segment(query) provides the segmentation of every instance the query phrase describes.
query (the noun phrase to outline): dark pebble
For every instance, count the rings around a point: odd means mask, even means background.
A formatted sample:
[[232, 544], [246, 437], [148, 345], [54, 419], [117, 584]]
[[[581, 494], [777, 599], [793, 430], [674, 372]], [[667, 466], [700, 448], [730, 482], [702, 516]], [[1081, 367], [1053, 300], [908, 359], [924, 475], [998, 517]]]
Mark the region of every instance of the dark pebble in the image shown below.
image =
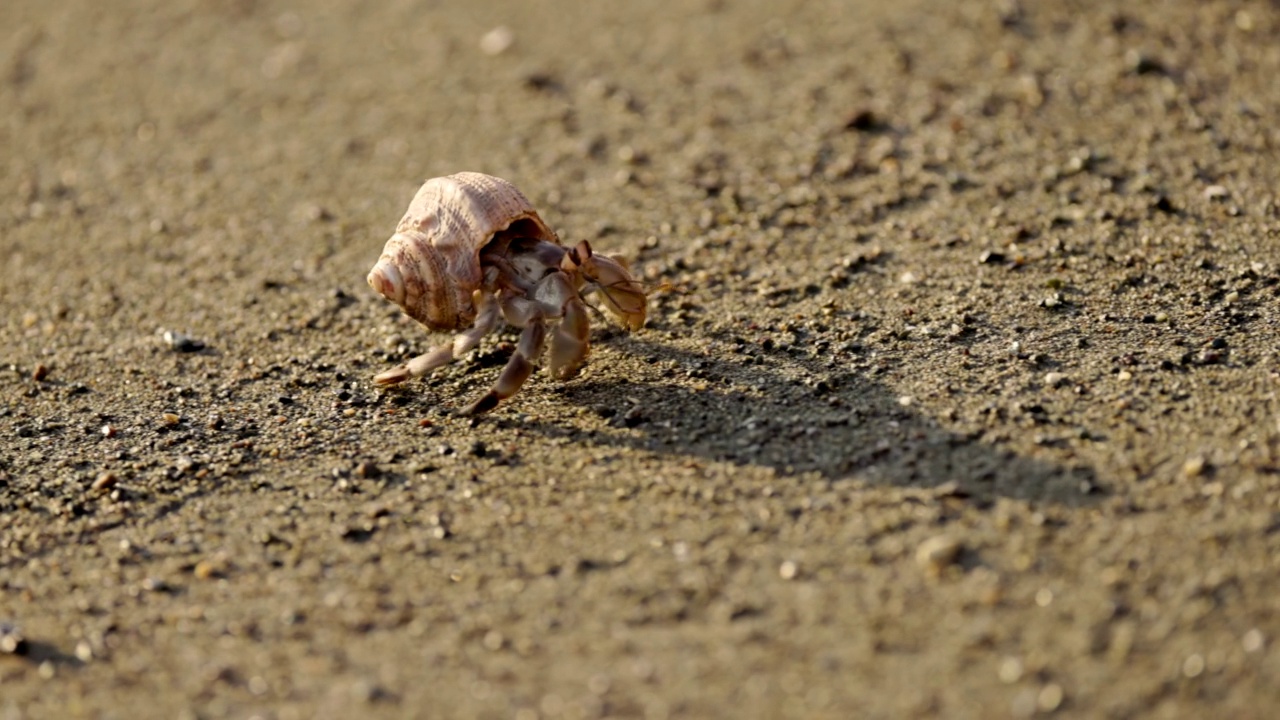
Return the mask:
[[38, 382], [43, 381], [49, 375], [49, 368], [42, 363], [37, 365], [32, 374], [32, 379]]
[[1131, 72], [1138, 75], [1159, 74], [1165, 73], [1165, 67], [1161, 62], [1142, 53], [1130, 51], [1127, 58]]
[[379, 477], [381, 474], [381, 470], [375, 463], [368, 461], [363, 461], [355, 466], [354, 474], [358, 477], [368, 479]]
[[979, 264], [1000, 264], [1006, 262], [1006, 257], [1003, 253], [992, 251], [983, 251], [979, 257]]
[[862, 109], [851, 114], [846, 120], [844, 124], [844, 129], [865, 132], [870, 132], [880, 130], [884, 128], [884, 123], [875, 113], [867, 109]]
[[1176, 214], [1179, 210], [1167, 196], [1162, 194], [1155, 201], [1151, 206], [1154, 210], [1168, 214]]
[[469, 450], [470, 454], [476, 457], [485, 457], [487, 454], [487, 448], [484, 442], [480, 441], [474, 441], [471, 445]]

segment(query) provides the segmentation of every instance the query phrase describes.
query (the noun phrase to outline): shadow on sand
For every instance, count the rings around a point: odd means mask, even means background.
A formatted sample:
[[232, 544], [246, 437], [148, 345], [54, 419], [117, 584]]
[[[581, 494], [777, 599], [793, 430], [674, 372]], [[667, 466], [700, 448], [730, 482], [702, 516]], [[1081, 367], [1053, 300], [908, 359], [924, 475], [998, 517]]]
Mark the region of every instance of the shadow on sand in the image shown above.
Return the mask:
[[[557, 392], [568, 401], [589, 407], [610, 420], [610, 429], [587, 431], [543, 420], [524, 426], [552, 437], [573, 437], [578, 441], [772, 468], [783, 476], [814, 472], [830, 480], [856, 479], [875, 484], [926, 489], [946, 486], [950, 493], [986, 506], [1000, 496], [1072, 506], [1090, 505], [1103, 495], [1094, 470], [1086, 466], [1065, 466], [1026, 457], [973, 437], [946, 430], [938, 421], [902, 403], [898, 395], [858, 370], [812, 372], [817, 363], [775, 351], [759, 360], [693, 352], [654, 342], [628, 338], [629, 351], [648, 356], [655, 366], [680, 369], [639, 378], [634, 382], [580, 382], [559, 386]], [[696, 382], [672, 382], [675, 374], [691, 376]], [[790, 379], [797, 374], [810, 377], [809, 383]]]

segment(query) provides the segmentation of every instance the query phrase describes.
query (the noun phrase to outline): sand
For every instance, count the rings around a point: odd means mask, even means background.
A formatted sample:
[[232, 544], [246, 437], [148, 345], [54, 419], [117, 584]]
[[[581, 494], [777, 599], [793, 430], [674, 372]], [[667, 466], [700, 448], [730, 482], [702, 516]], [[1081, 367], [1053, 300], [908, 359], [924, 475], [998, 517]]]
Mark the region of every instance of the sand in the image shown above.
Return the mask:
[[[1280, 7], [1267, 2], [924, 2], [809, 1], [356, 3], [186, 0], [18, 3], [0, 6], [0, 625], [0, 718], [431, 718], [1270, 717], [1280, 702], [1280, 356]], [[442, 339], [411, 323], [363, 281], [420, 182], [463, 169], [494, 173], [519, 185], [563, 238], [627, 258], [652, 291], [648, 327], [631, 335], [596, 320], [590, 364], [567, 384], [537, 374], [516, 397], [479, 419], [457, 414], [492, 383], [516, 336], [507, 330], [432, 377], [385, 391], [371, 377]]]

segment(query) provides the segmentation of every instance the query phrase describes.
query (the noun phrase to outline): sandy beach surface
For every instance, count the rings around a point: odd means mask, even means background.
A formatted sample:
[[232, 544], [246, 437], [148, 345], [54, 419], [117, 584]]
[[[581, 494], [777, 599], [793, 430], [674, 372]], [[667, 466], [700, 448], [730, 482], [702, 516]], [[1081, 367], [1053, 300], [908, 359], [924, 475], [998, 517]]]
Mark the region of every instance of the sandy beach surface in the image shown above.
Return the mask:
[[[797, 0], [288, 2], [284, 0], [8, 0], [0, 14], [0, 718], [1026, 718], [1271, 718], [1280, 702], [1280, 4], [1260, 0], [1091, 2]], [[590, 364], [569, 383], [537, 374], [516, 397], [478, 419], [457, 413], [493, 383], [517, 336], [507, 329], [432, 377], [384, 390], [371, 377], [440, 341], [367, 288], [365, 276], [422, 180], [466, 169], [500, 175], [521, 187], [563, 239], [625, 257], [651, 290], [648, 326], [632, 334], [595, 319]]]

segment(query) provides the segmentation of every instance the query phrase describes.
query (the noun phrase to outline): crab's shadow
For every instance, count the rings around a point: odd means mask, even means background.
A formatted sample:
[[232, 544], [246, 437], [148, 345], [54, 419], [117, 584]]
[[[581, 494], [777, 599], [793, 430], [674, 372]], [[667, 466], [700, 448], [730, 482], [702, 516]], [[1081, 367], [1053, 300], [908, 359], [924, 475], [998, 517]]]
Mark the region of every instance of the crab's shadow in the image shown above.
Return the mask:
[[852, 479], [899, 487], [938, 488], [985, 505], [1003, 497], [1075, 506], [1089, 505], [1105, 494], [1092, 467], [1079, 463], [1063, 464], [1025, 456], [982, 439], [978, 434], [962, 434], [946, 429], [940, 421], [918, 411], [887, 386], [858, 371], [822, 369], [816, 359], [796, 359], [781, 353], [743, 358], [690, 351], [644, 340], [628, 339], [626, 351], [640, 353], [662, 370], [636, 379], [577, 382], [558, 387], [563, 399], [588, 407], [609, 421], [607, 429], [589, 430], [540, 418], [524, 426], [548, 436], [743, 465], [771, 467], [781, 475], [817, 474], [831, 480]]

